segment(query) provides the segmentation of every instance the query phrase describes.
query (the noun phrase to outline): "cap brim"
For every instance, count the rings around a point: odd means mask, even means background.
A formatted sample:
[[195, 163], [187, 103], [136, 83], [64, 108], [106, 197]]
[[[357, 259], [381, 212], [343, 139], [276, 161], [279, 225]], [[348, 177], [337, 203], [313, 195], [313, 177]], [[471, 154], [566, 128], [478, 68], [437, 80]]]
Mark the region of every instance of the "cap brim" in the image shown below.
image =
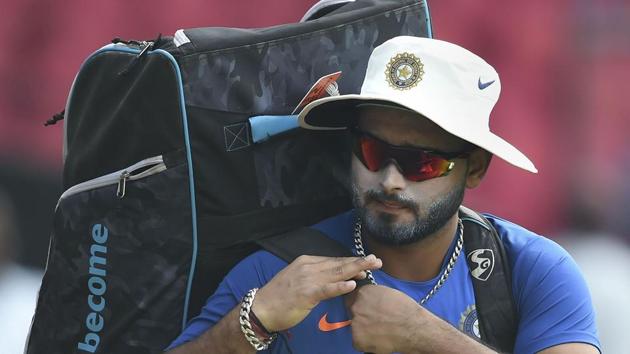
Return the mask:
[[370, 96], [355, 94], [333, 96], [322, 98], [310, 103], [300, 112], [298, 120], [301, 127], [313, 130], [343, 130], [355, 124], [357, 106], [368, 104], [385, 105], [403, 108], [422, 115], [450, 133], [482, 148], [515, 166], [534, 173], [538, 172], [531, 160], [515, 147], [497, 135], [489, 131], [476, 132], [463, 130], [458, 131], [456, 126], [440, 124], [440, 120], [408, 107], [404, 103], [375, 96]]
[[379, 97], [372, 97], [356, 94], [349, 94], [347, 95], [333, 96], [322, 98], [308, 104], [300, 113], [298, 119], [300, 126], [313, 130], [338, 130], [345, 129], [353, 124], [356, 117], [356, 109], [358, 105], [370, 102], [393, 105], [394, 104], [399, 105], [396, 102], [385, 100]]

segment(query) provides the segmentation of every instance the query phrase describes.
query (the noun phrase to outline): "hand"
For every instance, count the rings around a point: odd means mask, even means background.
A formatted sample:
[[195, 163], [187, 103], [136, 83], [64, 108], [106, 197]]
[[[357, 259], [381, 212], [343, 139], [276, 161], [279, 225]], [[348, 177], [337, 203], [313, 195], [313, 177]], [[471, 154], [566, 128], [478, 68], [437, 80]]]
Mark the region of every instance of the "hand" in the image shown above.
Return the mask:
[[376, 353], [404, 352], [415, 345], [418, 328], [422, 328], [423, 314], [429, 312], [421, 307], [416, 301], [400, 291], [383, 286], [375, 285], [365, 285], [346, 298], [352, 321], [352, 331], [353, 345], [357, 351]]
[[362, 279], [366, 277], [365, 270], [373, 270], [381, 267], [383, 263], [372, 254], [364, 258], [360, 257], [336, 257], [300, 256], [275, 276], [272, 280], [259, 290], [255, 298], [252, 309], [261, 322], [268, 330], [273, 332], [285, 330], [294, 326], [304, 319], [317, 304], [324, 300], [349, 293], [356, 288], [356, 283], [353, 279]]

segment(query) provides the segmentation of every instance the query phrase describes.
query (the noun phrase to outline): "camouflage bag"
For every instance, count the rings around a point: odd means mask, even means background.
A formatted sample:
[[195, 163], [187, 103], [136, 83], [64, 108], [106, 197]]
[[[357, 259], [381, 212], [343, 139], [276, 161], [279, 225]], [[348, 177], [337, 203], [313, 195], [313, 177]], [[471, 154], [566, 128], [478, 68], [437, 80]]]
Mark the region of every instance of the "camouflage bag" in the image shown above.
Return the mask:
[[56, 208], [46, 270], [27, 346], [26, 353], [159, 353], [174, 339], [232, 266], [257, 248], [255, 241], [315, 222], [347, 209], [351, 205], [344, 185], [347, 163], [337, 152], [344, 147], [343, 133], [301, 131], [292, 111], [314, 82], [323, 75], [342, 71], [338, 89], [343, 93], [358, 93], [371, 49], [397, 35], [431, 36], [427, 4], [413, 0], [358, 0], [312, 21], [260, 29], [202, 28], [178, 31], [174, 36], [143, 42], [117, 40], [95, 52], [84, 62], [73, 84], [65, 111], [63, 193]]

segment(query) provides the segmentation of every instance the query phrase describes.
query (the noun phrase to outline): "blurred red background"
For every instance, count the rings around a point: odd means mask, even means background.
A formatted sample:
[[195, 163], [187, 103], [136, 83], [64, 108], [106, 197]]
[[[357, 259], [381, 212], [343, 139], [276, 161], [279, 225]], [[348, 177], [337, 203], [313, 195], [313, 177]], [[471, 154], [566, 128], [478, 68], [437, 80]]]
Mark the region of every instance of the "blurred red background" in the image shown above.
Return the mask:
[[[630, 170], [630, 143], [625, 139], [629, 126], [630, 101], [624, 88], [630, 80], [630, 6], [624, 1], [587, 2], [574, 0], [513, 2], [496, 0], [477, 1], [469, 0], [449, 1], [429, 1], [435, 37], [457, 43], [479, 54], [495, 67], [501, 76], [503, 92], [491, 120], [492, 129], [530, 156], [540, 171], [538, 175], [528, 174], [495, 158], [484, 184], [467, 195], [468, 205], [515, 221], [542, 234], [552, 235], [570, 228], [599, 228], [627, 236], [630, 227], [622, 208], [630, 198], [630, 189], [623, 178]], [[3, 1], [0, 28], [3, 48], [0, 53], [0, 165], [2, 184], [16, 203], [21, 222], [20, 228], [23, 240], [39, 240], [45, 250], [62, 168], [62, 124], [44, 128], [43, 122], [53, 114], [62, 110], [72, 81], [83, 60], [93, 51], [116, 37], [139, 39], [155, 38], [157, 34], [171, 35], [179, 28], [215, 26], [259, 27], [297, 21], [316, 0], [220, 1], [179, 1], [154, 0], [150, 2], [108, 1]]]

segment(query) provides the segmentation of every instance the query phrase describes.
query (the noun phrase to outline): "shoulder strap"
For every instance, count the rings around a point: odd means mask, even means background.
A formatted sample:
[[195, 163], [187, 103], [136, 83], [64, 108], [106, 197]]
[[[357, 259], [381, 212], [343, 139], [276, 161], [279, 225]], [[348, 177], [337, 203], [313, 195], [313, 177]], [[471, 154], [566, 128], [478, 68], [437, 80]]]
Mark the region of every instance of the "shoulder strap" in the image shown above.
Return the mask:
[[512, 296], [511, 271], [504, 246], [495, 228], [486, 218], [474, 211], [462, 206], [459, 213], [460, 217], [465, 224], [464, 231], [464, 248], [467, 252], [466, 257], [475, 293], [476, 307], [481, 337], [483, 342], [503, 352], [513, 352], [517, 328], [517, 317]]
[[325, 256], [334, 257], [350, 257], [354, 256], [351, 251], [346, 248], [340, 243], [330, 238], [321, 232], [313, 228], [307, 227], [303, 227], [256, 241], [259, 246], [289, 263], [301, 255]]
[[[301, 255], [306, 255], [336, 257], [355, 257], [353, 253], [339, 242], [330, 238], [318, 230], [308, 227], [304, 227], [281, 234], [276, 235], [256, 241], [259, 246], [289, 263]], [[369, 284], [369, 280], [365, 279], [357, 281], [357, 286]]]

